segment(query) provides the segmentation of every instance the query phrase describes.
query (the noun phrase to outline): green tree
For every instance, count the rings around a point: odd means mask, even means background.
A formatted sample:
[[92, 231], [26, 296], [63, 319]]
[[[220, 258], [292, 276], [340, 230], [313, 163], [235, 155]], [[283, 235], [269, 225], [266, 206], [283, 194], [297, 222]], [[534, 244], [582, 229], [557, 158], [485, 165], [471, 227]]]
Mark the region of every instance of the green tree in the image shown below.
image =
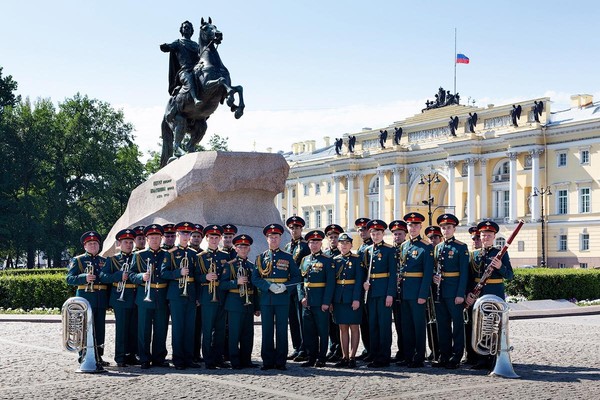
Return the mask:
[[1, 119], [4, 112], [4, 108], [9, 106], [11, 107], [15, 105], [20, 101], [20, 97], [14, 93], [17, 89], [17, 83], [13, 80], [11, 74], [3, 78], [2, 75], [3, 67], [0, 67], [0, 117]]

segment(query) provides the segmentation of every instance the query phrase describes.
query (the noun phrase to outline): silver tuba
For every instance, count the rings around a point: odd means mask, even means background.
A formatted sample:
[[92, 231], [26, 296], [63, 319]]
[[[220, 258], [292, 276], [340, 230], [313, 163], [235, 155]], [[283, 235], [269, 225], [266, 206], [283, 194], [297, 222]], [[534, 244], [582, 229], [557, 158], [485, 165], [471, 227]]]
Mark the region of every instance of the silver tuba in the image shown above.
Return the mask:
[[492, 295], [484, 295], [475, 302], [473, 309], [473, 320], [472, 347], [478, 354], [485, 355], [496, 356], [495, 365], [493, 371], [489, 374], [508, 378], [521, 378], [514, 371], [510, 357], [510, 352], [513, 348], [509, 344], [508, 336], [509, 308], [508, 304], [498, 296]]
[[75, 372], [90, 373], [107, 372], [98, 362], [96, 351], [92, 310], [90, 304], [85, 298], [79, 297], [71, 297], [64, 302], [62, 309], [63, 345], [66, 350], [73, 352], [81, 352], [81, 363], [79, 369]]

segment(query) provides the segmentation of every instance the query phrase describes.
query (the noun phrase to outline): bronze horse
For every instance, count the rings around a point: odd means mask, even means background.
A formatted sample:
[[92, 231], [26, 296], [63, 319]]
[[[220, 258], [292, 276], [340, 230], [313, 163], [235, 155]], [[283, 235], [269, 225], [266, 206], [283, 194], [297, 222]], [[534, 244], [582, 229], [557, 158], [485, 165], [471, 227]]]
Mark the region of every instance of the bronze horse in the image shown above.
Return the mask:
[[[163, 144], [160, 164], [161, 168], [174, 159], [194, 150], [205, 134], [207, 129], [206, 121], [219, 105], [225, 102], [238, 120], [244, 113], [243, 86], [232, 86], [229, 72], [222, 62], [217, 50], [218, 45], [222, 42], [223, 35], [212, 22], [211, 17], [206, 22], [202, 17], [199, 38], [199, 59], [194, 69], [195, 85], [201, 104], [197, 105], [189, 92], [179, 93], [177, 87], [167, 105], [161, 126]], [[183, 149], [182, 143], [186, 133], [191, 137]], [[235, 93], [238, 93], [238, 104], [235, 104]]]

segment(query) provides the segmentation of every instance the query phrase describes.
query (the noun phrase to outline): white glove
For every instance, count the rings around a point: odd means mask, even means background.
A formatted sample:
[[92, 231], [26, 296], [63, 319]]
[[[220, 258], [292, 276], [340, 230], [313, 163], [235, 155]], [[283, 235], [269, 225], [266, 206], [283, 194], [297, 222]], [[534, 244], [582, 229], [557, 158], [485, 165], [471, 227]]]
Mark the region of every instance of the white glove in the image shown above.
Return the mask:
[[279, 284], [280, 290], [279, 294], [280, 293], [283, 293], [287, 291], [287, 288], [285, 284], [281, 283]]
[[276, 294], [280, 293], [280, 289], [278, 284], [274, 283], [271, 283], [269, 287], [269, 291], [270, 291], [275, 294]]

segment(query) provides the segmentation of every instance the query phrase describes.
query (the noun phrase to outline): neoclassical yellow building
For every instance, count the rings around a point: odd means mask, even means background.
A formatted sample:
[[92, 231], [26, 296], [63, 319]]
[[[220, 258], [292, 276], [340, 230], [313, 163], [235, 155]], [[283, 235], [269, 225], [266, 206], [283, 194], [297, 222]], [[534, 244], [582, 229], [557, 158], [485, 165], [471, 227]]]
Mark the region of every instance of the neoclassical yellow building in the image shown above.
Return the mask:
[[[354, 231], [354, 220], [360, 217], [379, 218], [388, 222], [400, 218], [408, 212], [417, 211], [435, 220], [441, 213], [452, 212], [461, 220], [456, 236], [470, 244], [467, 228], [485, 219], [494, 219], [501, 227], [496, 244], [502, 244], [522, 218], [526, 223], [509, 250], [513, 265], [541, 265], [544, 252], [548, 267], [563, 268], [577, 267], [586, 268], [600, 267], [600, 107], [590, 95], [573, 95], [569, 110], [551, 110], [551, 98], [540, 98], [499, 106], [476, 107], [454, 104], [426, 110], [414, 116], [382, 128], [365, 128], [360, 132], [344, 135], [339, 155], [327, 136], [323, 147], [318, 149], [312, 140], [293, 144], [293, 151], [283, 154], [290, 165], [286, 191], [275, 198], [283, 220], [292, 215], [301, 215], [307, 222], [308, 228], [322, 228], [331, 223], [338, 223], [348, 231]], [[402, 128], [402, 136], [398, 144], [393, 143], [395, 128]], [[388, 131], [388, 138], [381, 146], [380, 131]], [[349, 151], [348, 140], [355, 136], [353, 152]], [[513, 117], [513, 110], [521, 107], [520, 119]], [[457, 127], [453, 136], [450, 125], [453, 121]], [[547, 221], [542, 230], [542, 214]]]

